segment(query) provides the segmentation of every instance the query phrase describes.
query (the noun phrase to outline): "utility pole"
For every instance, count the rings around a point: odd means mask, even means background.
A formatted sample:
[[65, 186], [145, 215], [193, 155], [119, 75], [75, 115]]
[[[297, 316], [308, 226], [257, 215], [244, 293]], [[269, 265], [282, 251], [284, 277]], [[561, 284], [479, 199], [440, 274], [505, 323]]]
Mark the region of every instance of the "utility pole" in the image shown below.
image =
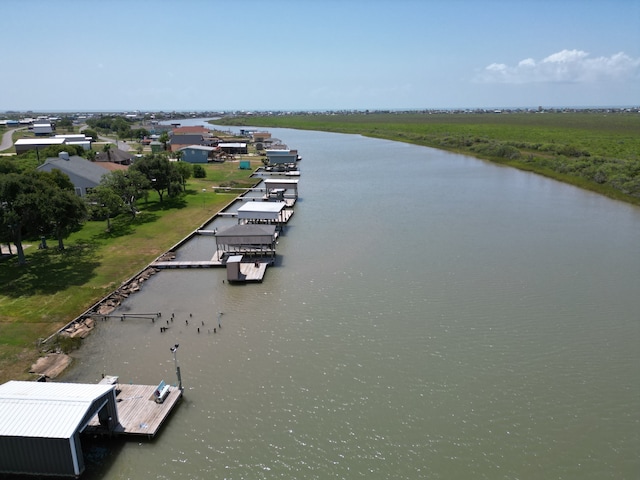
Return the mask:
[[181, 392], [184, 390], [182, 384], [181, 374], [180, 369], [177, 362], [177, 357], [176, 353], [179, 346], [179, 344], [176, 344], [172, 347], [170, 347], [170, 350], [173, 354], [175, 368], [178, 381], [178, 386]]

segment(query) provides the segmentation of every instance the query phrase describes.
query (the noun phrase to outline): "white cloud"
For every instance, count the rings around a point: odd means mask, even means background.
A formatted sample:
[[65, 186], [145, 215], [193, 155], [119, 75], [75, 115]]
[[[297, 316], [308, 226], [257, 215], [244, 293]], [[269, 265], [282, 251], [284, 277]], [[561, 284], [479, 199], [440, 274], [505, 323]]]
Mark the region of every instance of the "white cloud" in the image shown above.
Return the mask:
[[529, 58], [522, 60], [514, 67], [499, 63], [493, 63], [487, 66], [477, 77], [477, 81], [485, 83], [504, 83], [519, 84], [539, 82], [568, 83], [584, 83], [608, 80], [626, 80], [640, 77], [640, 58], [633, 58], [622, 52], [614, 54], [608, 57], [591, 57], [589, 53], [579, 50], [564, 50], [554, 53], [539, 61]]

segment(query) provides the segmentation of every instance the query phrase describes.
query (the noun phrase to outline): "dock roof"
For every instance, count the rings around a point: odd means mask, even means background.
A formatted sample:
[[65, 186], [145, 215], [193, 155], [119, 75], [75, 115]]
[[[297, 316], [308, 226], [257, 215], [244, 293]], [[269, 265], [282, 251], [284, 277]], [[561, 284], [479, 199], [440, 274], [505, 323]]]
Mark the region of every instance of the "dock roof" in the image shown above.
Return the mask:
[[251, 202], [247, 202], [240, 206], [237, 211], [239, 219], [269, 219], [274, 220], [278, 218], [281, 212], [286, 206], [286, 202], [257, 202], [253, 201]]
[[110, 391], [115, 390], [115, 385], [91, 384], [80, 384], [45, 382], [10, 381], [0, 386], [0, 436], [11, 437], [70, 438], [78, 429], [83, 427], [82, 423], [91, 420], [87, 416], [97, 413], [91, 408], [95, 401]]

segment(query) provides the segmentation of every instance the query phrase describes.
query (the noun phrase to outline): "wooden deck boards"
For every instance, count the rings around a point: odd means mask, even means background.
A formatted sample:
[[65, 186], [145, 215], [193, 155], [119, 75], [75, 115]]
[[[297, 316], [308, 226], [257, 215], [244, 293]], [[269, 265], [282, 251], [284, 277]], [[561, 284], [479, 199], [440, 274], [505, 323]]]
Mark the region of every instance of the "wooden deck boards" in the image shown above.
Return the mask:
[[[118, 384], [117, 407], [118, 411], [119, 425], [111, 434], [120, 435], [139, 435], [154, 437], [181, 397], [182, 393], [178, 387], [170, 387], [170, 391], [163, 403], [156, 403], [153, 396], [156, 386], [142, 385]], [[100, 426], [97, 416], [89, 422], [86, 432], [93, 433], [108, 433]]]
[[240, 271], [244, 276], [244, 281], [255, 282], [261, 282], [264, 277], [268, 263], [260, 262], [256, 263], [252, 262], [250, 263], [240, 262]]
[[223, 265], [219, 261], [211, 260], [208, 261], [162, 261], [154, 262], [149, 266], [161, 269], [165, 269], [170, 268], [170, 269], [183, 268], [210, 268], [219, 267]]

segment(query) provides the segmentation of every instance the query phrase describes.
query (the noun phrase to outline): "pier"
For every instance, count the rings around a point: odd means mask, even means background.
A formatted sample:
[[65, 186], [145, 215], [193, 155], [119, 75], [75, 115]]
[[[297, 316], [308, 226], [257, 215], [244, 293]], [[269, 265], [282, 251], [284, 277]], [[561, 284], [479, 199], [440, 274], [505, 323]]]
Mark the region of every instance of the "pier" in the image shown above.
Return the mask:
[[[84, 433], [103, 435], [145, 436], [149, 438], [154, 438], [182, 396], [182, 391], [176, 386], [170, 386], [168, 394], [162, 403], [156, 403], [154, 393], [158, 386], [125, 384], [116, 384], [116, 399], [119, 423], [114, 429], [110, 431], [101, 426], [97, 415], [91, 420], [84, 431]], [[113, 377], [106, 377], [101, 383], [108, 381]]]

